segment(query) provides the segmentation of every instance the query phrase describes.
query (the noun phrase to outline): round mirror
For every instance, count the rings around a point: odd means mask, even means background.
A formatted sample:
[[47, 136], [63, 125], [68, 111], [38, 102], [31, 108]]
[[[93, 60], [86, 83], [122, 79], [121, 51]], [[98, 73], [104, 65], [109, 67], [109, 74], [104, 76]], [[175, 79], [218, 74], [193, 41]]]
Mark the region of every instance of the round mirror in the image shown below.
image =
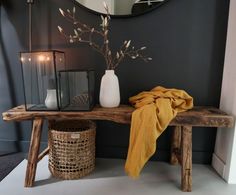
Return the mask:
[[113, 16], [129, 16], [142, 14], [146, 12], [150, 11], [162, 5], [169, 0], [73, 0], [77, 3], [83, 7], [87, 8], [91, 11], [98, 13], [105, 14], [106, 12], [103, 6], [103, 2], [107, 2], [106, 3], [109, 9], [110, 14]]

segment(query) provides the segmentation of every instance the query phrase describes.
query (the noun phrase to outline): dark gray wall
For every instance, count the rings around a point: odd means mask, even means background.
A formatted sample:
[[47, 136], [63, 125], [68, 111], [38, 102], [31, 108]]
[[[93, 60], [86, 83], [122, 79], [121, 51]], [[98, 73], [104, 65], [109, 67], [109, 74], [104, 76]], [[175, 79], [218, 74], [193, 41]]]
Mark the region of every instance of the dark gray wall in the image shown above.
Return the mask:
[[[144, 45], [148, 47], [147, 53], [154, 58], [150, 63], [145, 63], [140, 60], [132, 60], [128, 59], [119, 66], [116, 72], [119, 77], [122, 103], [128, 103], [128, 97], [144, 90], [148, 90], [158, 85], [183, 89], [193, 96], [195, 105], [219, 106], [219, 102], [224, 56], [229, 1], [221, 0], [209, 0], [205, 1], [191, 0], [171, 0], [167, 4], [152, 12], [138, 17], [130, 18], [112, 18], [110, 37], [113, 49], [117, 48], [124, 40], [131, 39], [135, 46], [139, 47]], [[0, 60], [0, 91], [1, 95], [0, 102], [0, 112], [12, 107], [23, 103], [23, 91], [18, 52], [27, 50], [28, 38], [27, 25], [28, 15], [26, 2], [17, 0], [4, 0], [1, 9]], [[86, 45], [82, 44], [67, 44], [57, 31], [57, 25], [64, 26], [69, 32], [73, 28], [59, 15], [58, 8], [72, 8], [73, 4], [67, 0], [36, 0], [33, 9], [33, 49], [58, 49], [66, 52], [67, 64], [70, 68], [84, 68], [88, 67], [96, 69], [96, 97], [98, 101], [99, 82], [105, 68], [105, 63], [102, 57]], [[129, 126], [108, 122], [98, 122], [97, 137], [97, 156], [104, 157], [126, 157], [129, 135]], [[30, 137], [30, 122], [20, 123], [4, 123], [1, 119], [0, 124], [0, 150], [27, 150], [28, 141]], [[216, 129], [195, 128], [193, 132], [193, 161], [200, 163], [210, 163], [215, 140]], [[158, 150], [153, 159], [168, 160], [169, 154], [171, 129], [169, 127], [158, 141]], [[100, 17], [77, 7], [78, 18], [92, 26], [99, 27]], [[47, 134], [45, 129], [42, 140], [46, 144]]]

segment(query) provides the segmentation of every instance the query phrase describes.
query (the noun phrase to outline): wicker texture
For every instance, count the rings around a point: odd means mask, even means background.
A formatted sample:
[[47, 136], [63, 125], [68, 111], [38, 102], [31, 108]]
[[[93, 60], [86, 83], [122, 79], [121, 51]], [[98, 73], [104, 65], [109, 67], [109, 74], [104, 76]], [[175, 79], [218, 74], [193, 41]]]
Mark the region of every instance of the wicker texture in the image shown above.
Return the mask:
[[53, 176], [58, 178], [67, 179], [77, 179], [82, 177], [88, 174], [95, 169], [95, 143], [96, 127], [95, 123], [89, 120], [81, 120], [79, 121], [58, 121], [51, 124], [48, 136], [49, 144], [49, 169]]

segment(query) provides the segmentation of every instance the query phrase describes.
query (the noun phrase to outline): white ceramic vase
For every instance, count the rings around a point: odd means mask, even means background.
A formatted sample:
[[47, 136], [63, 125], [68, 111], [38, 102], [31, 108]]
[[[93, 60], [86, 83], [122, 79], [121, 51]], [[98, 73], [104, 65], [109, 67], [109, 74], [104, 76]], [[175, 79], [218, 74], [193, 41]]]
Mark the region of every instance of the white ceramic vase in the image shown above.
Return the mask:
[[58, 109], [57, 100], [57, 93], [56, 89], [48, 89], [47, 91], [47, 95], [45, 100], [45, 104], [48, 109], [52, 109], [53, 110]]
[[106, 71], [101, 80], [100, 90], [99, 101], [101, 106], [109, 108], [118, 107], [120, 103], [120, 94], [118, 77], [115, 75], [114, 70], [106, 70]]

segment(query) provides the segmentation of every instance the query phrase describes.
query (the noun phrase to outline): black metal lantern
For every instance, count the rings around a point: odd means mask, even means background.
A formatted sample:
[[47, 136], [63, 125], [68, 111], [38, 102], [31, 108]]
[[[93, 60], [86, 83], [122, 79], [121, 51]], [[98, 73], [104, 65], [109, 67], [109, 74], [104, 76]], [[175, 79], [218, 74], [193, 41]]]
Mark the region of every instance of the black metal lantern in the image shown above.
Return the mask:
[[22, 67], [24, 90], [26, 111], [36, 111], [55, 110], [59, 110], [60, 100], [58, 88], [58, 71], [65, 70], [65, 57], [64, 52], [56, 51], [46, 51], [24, 52], [20, 53]]
[[60, 85], [59, 89], [60, 99], [60, 106], [62, 111], [73, 111], [90, 110], [93, 108], [94, 104], [94, 71], [92, 70], [67, 70], [65, 71], [60, 71], [59, 74], [59, 81]]

